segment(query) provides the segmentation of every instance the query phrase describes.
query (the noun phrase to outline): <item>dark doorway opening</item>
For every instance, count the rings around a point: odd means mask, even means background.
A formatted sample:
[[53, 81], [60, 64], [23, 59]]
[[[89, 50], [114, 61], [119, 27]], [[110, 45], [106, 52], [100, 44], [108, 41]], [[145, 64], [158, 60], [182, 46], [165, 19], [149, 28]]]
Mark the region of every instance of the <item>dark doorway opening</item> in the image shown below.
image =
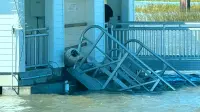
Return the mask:
[[0, 95], [4, 94], [2, 93], [3, 89], [4, 88], [0, 86]]
[[109, 5], [105, 4], [105, 23], [109, 22], [111, 17], [113, 17], [113, 11], [111, 7]]

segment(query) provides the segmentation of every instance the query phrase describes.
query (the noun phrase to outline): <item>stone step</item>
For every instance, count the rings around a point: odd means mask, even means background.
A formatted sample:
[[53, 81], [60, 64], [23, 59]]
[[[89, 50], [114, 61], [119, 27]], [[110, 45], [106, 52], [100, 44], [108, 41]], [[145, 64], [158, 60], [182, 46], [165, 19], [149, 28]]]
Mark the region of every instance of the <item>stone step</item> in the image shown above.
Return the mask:
[[52, 76], [52, 70], [48, 68], [44, 69], [41, 69], [33, 70], [22, 73], [20, 73], [20, 78], [19, 85], [22, 86], [29, 86], [39, 83], [43, 83], [47, 82], [49, 76]]
[[48, 68], [44, 69], [41, 69], [28, 71], [24, 73], [22, 73], [20, 74], [20, 78], [19, 85], [22, 86], [30, 86], [40, 84], [44, 84], [49, 82], [53, 82], [60, 81], [62, 78], [61, 69], [53, 69]]
[[50, 68], [47, 68], [43, 69], [39, 69], [27, 71], [26, 72], [20, 73], [20, 78], [23, 79], [31, 78], [43, 76], [49, 74], [49, 75], [52, 74], [52, 70]]
[[[18, 95], [22, 96], [31, 95], [31, 87], [27, 86], [25, 87], [21, 87], [17, 88], [19, 87], [14, 87], [14, 89], [11, 87], [2, 87], [2, 95], [7, 96]], [[14, 92], [16, 91], [15, 90], [18, 92], [18, 88], [19, 89], [19, 93]]]

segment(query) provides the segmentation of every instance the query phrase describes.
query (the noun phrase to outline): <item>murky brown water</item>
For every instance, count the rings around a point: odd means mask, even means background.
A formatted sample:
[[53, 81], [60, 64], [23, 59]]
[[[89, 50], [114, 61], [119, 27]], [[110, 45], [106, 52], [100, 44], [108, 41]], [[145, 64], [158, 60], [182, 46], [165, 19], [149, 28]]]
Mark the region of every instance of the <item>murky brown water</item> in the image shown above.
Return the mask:
[[88, 92], [77, 95], [72, 96], [58, 95], [34, 95], [21, 97], [15, 96], [4, 96], [0, 97], [0, 112], [200, 112], [200, 87], [196, 88], [183, 88], [177, 91], [170, 91], [157, 94], [132, 94], [112, 93], [102, 92], [98, 93], [94, 93]]

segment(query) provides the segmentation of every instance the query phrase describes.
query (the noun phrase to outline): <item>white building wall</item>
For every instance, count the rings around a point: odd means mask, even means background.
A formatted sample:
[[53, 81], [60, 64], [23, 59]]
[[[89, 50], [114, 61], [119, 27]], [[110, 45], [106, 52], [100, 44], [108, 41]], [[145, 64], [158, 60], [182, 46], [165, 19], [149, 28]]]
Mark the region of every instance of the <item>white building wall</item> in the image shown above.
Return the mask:
[[[55, 68], [58, 64], [58, 67], [62, 67], [64, 66], [63, 62], [64, 54], [64, 49], [65, 47], [69, 47], [75, 45], [79, 43], [79, 39], [82, 32], [85, 28], [85, 27], [70, 28], [64, 29], [64, 24], [71, 24], [76, 23], [87, 22], [88, 26], [91, 25], [99, 25], [103, 27], [104, 25], [104, 0], [53, 0], [46, 0], [45, 7], [46, 7], [45, 11], [46, 15], [46, 26], [49, 27], [49, 61], [51, 61], [54, 65]], [[97, 38], [98, 31], [96, 30], [91, 30], [88, 35], [91, 40], [95, 41], [95, 38]], [[104, 48], [104, 41], [102, 40], [99, 45], [103, 50]], [[75, 9], [68, 9], [68, 6], [75, 4]], [[84, 49], [87, 52], [90, 47], [91, 46], [89, 46]], [[100, 55], [99, 53], [95, 53], [95, 56], [99, 57]]]
[[[86, 27], [92, 25], [98, 25], [104, 27], [104, 0], [65, 0], [65, 24], [82, 23], [87, 23], [87, 26], [80, 26], [68, 28], [65, 28], [65, 47], [68, 47], [73, 46], [79, 44], [81, 34]], [[86, 34], [87, 38], [94, 42], [97, 37], [99, 33], [99, 30], [95, 29], [96, 30], [92, 29]], [[95, 52], [93, 52], [91, 56], [94, 57], [95, 54], [96, 59], [101, 60], [102, 60], [102, 56], [96, 49]], [[88, 46], [81, 50], [84, 52], [85, 55], [90, 49], [91, 47], [90, 43]], [[100, 44], [97, 45], [102, 49], [104, 49], [104, 40], [101, 40]], [[72, 5], [74, 8], [69, 9]]]
[[[88, 9], [89, 11], [88, 4], [90, 0], [65, 0], [65, 5], [64, 3], [65, 10], [64, 8], [65, 16], [65, 22], [63, 23], [67, 24], [82, 23], [88, 23], [88, 24], [90, 23], [88, 19], [86, 18], [89, 16], [87, 12]], [[82, 32], [86, 27], [87, 26], [79, 26], [75, 27], [65, 28], [65, 47], [69, 47], [79, 44], [80, 36]], [[91, 8], [90, 10], [92, 10]]]
[[[12, 32], [12, 28], [20, 29], [20, 27], [24, 27], [23, 24], [24, 23], [23, 10], [20, 9], [23, 9], [23, 0], [16, 0], [17, 7], [19, 10], [17, 13], [16, 6], [14, 0], [1, 0], [0, 13], [0, 73], [9, 73], [13, 71], [14, 72], [23, 72], [24, 70], [24, 53], [22, 49], [24, 49], [23, 45], [23, 41], [20, 41], [24, 39], [23, 35], [24, 35], [23, 29], [22, 31], [16, 30], [15, 35]], [[12, 68], [13, 65], [13, 70]]]
[[[42, 7], [34, 7], [34, 5], [32, 5], [35, 0], [34, 1], [32, 0], [25, 0], [25, 15], [26, 29], [33, 29], [37, 28], [37, 18], [35, 17], [38, 17], [39, 28], [44, 28], [45, 26], [45, 14], [44, 16], [45, 8], [45, 0], [39, 0], [41, 4], [41, 6], [44, 6]], [[39, 13], [38, 14], [38, 15], [35, 14]]]

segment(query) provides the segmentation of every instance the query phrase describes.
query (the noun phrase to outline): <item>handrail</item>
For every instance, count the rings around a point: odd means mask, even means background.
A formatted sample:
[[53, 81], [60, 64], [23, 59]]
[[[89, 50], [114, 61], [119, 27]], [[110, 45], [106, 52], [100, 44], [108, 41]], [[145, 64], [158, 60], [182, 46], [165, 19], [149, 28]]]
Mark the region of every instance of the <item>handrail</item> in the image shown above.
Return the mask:
[[[98, 29], [102, 32], [101, 33], [92, 47], [91, 51], [81, 60], [80, 65], [81, 67], [82, 65], [86, 60], [93, 50], [98, 43], [100, 41], [104, 34], [107, 35], [105, 36], [111, 39], [115, 42], [123, 49], [129, 54], [127, 55], [130, 55], [135, 59], [146, 68], [156, 76], [163, 82], [173, 90], [175, 90], [175, 88], [173, 87], [159, 75], [154, 71], [147, 65], [141, 60], [133, 53], [128, 50], [130, 49], [128, 49], [110, 34], [100, 26], [96, 25], [91, 25], [93, 26], [88, 26], [83, 32], [81, 35], [80, 39], [80, 43], [78, 47], [78, 50], [80, 53], [81, 49], [81, 44], [85, 37], [85, 34], [91, 29]], [[75, 66], [77, 67], [76, 64]]]
[[116, 23], [116, 25], [143, 25], [141, 24], [146, 25], [195, 25], [193, 24], [198, 25], [200, 25], [200, 22], [143, 22], [129, 21], [130, 22]]
[[131, 22], [126, 22], [120, 23], [110, 24], [114, 26], [114, 28], [118, 26], [125, 26], [130, 28], [141, 27], [152, 28], [150, 27], [154, 28], [158, 28], [162, 27], [167, 28], [200, 28], [200, 22], [141, 22], [129, 21]]
[[[153, 51], [159, 55], [159, 56], [163, 57], [167, 60], [179, 61], [180, 63], [176, 64], [177, 69], [183, 69], [187, 70], [196, 69], [200, 68], [196, 66], [194, 67], [187, 65], [183, 65], [181, 64], [186, 63], [182, 61], [196, 60], [200, 60], [200, 54], [198, 44], [199, 46], [199, 40], [200, 22], [195, 22], [198, 24], [192, 23], [184, 23], [184, 25], [179, 26], [178, 24], [176, 25], [156, 25], [159, 23], [155, 22], [150, 22], [153, 24], [149, 25], [145, 24], [140, 24], [137, 22], [133, 22], [137, 24], [134, 24], [132, 22], [126, 23], [119, 23], [113, 24], [111, 29], [112, 31], [111, 35], [112, 34], [116, 39], [122, 43], [123, 43], [128, 39], [137, 39], [143, 43]], [[112, 43], [107, 43], [111, 40], [107, 39], [106, 40], [106, 45], [109, 50], [115, 47], [116, 44]], [[143, 52], [142, 51], [141, 56], [146, 59], [151, 57], [148, 52]], [[117, 24], [128, 24], [126, 25], [121, 25], [113, 26]], [[160, 70], [160, 66], [156, 65], [156, 68], [157, 66]], [[194, 62], [188, 62], [192, 64]], [[135, 45], [131, 45], [129, 46], [133, 46]], [[178, 22], [173, 22], [176, 23]]]
[[49, 34], [35, 34], [33, 35], [28, 35], [24, 36], [27, 38], [32, 37], [40, 37], [45, 36], [49, 36]]
[[38, 31], [47, 30], [50, 28], [39, 28], [37, 29], [27, 29], [26, 32]]
[[148, 51], [149, 52], [154, 56], [161, 61], [163, 62], [161, 63], [163, 63], [174, 71], [183, 78], [187, 81], [194, 86], [196, 86], [196, 84], [195, 84], [191, 81], [188, 79], [178, 71], [166, 61], [159, 56], [151, 50], [141, 42], [140, 41], [135, 39], [130, 39], [132, 40], [128, 40], [124, 45], [127, 46], [128, 43], [134, 42], [138, 44]]
[[[13, 55], [14, 49], [14, 45], [13, 47], [14, 42], [13, 37], [14, 39], [14, 33], [12, 33], [12, 72], [11, 70], [12, 79], [12, 88], [18, 96], [19, 92], [19, 81], [17, 77], [16, 78], [16, 73], [15, 74], [14, 71], [14, 67], [13, 69], [14, 65], [13, 63], [14, 57], [13, 58], [14, 53]], [[12, 28], [13, 28], [13, 31], [17, 29], [22, 29], [23, 37], [22, 37], [24, 40], [24, 33], [22, 23], [22, 19], [20, 15], [20, 10], [17, 3], [19, 3], [15, 0], [14, 0], [14, 4], [17, 12], [18, 17], [18, 21], [19, 25], [18, 23], [19, 26], [16, 27], [16, 25], [14, 28], [14, 24]], [[14, 86], [14, 82], [13, 81], [16, 80], [18, 84], [17, 85], [17, 91], [16, 88]], [[15, 65], [15, 72], [16, 72], [16, 64]], [[20, 55], [21, 57], [21, 55], [23, 51], [23, 49]], [[22, 50], [24, 46], [24, 45], [23, 43], [22, 47], [23, 45]], [[22, 59], [18, 60], [21, 61], [21, 60]], [[15, 50], [16, 52], [16, 47]], [[16, 59], [15, 62], [16, 63]]]
[[198, 29], [199, 31], [200, 27], [200, 26], [194, 26], [190, 27], [184, 26], [186, 27], [159, 27], [161, 26], [157, 27], [147, 26], [143, 26], [141, 27], [136, 27], [122, 28], [115, 28], [114, 31], [123, 31], [138, 30], [164, 30], [162, 29], [167, 30], [185, 30]]
[[[27, 34], [25, 36], [26, 41], [26, 45], [27, 49], [32, 49], [32, 51], [30, 51], [26, 52], [26, 68], [35, 67], [35, 68], [39, 66], [44, 66], [48, 65], [48, 61], [47, 63], [48, 57], [47, 53], [48, 51], [48, 38], [49, 34], [48, 31], [48, 27], [44, 28], [42, 28], [32, 29], [26, 30]], [[31, 55], [30, 53], [31, 52], [35, 55]], [[45, 58], [45, 61], [40, 59], [42, 59]], [[41, 49], [37, 49], [38, 46]], [[43, 52], [45, 53], [42, 53]]]

